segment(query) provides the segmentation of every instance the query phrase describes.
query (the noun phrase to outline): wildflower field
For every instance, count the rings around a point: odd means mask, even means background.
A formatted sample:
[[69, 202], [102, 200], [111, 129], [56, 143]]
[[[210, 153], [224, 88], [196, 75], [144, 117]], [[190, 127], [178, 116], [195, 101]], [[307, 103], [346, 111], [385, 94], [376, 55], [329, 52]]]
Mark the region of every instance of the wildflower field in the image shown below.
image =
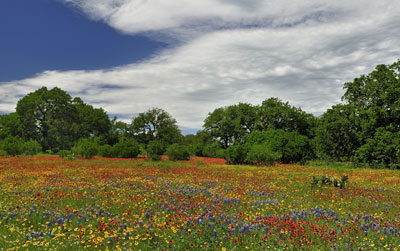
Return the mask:
[[[32, 158], [0, 158], [0, 250], [200, 250], [309, 250], [398, 250], [400, 245], [400, 171], [391, 170], [354, 169], [284, 165], [277, 165], [272, 167], [250, 166], [233, 166], [222, 164], [220, 160], [201, 159], [185, 162], [152, 162], [141, 160], [101, 159], [68, 161], [57, 157], [36, 157]], [[324, 175], [340, 177], [346, 174], [349, 178], [347, 186], [343, 189], [331, 186], [311, 186], [311, 177]]]

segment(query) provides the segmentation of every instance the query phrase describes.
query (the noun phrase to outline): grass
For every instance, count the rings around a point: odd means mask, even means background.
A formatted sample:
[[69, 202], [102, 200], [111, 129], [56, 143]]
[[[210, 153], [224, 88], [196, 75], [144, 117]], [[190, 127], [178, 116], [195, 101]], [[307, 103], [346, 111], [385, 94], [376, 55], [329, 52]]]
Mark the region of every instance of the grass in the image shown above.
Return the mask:
[[[275, 250], [349, 250], [368, 250], [397, 249], [400, 245], [400, 172], [395, 170], [352, 169], [346, 164], [310, 163], [306, 166], [294, 165], [278, 165], [270, 167], [225, 165], [204, 161], [185, 162], [102, 159], [67, 161], [54, 156], [39, 157], [0, 158], [0, 250], [186, 250]], [[338, 177], [349, 175], [349, 181], [345, 189], [325, 186], [311, 186], [311, 177], [326, 174]]]

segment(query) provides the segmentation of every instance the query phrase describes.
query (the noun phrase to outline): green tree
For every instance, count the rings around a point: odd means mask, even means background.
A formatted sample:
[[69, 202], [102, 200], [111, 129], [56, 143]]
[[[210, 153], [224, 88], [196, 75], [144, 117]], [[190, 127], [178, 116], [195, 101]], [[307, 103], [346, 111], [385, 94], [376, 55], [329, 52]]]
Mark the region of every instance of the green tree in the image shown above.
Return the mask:
[[257, 130], [277, 129], [281, 129], [292, 132], [296, 131], [302, 135], [304, 135], [310, 138], [314, 137], [314, 129], [316, 122], [316, 118], [311, 114], [305, 112], [298, 108], [291, 106], [288, 102], [284, 102], [277, 98], [270, 98], [264, 101], [263, 101], [261, 106], [259, 107], [258, 112], [259, 120], [257, 124]]
[[182, 160], [189, 160], [190, 158], [190, 153], [188, 148], [184, 145], [175, 143], [171, 145], [167, 148], [166, 153], [169, 159], [169, 160], [173, 161]]
[[233, 105], [226, 107], [218, 108], [208, 115], [204, 122], [203, 128], [207, 132], [215, 139], [221, 142], [222, 146], [226, 148], [233, 144], [242, 142], [243, 137], [253, 131], [258, 118], [257, 112], [257, 108], [249, 104], [245, 103], [240, 103], [237, 105]]
[[121, 138], [120, 141], [113, 146], [114, 154], [115, 152], [116, 156], [123, 158], [136, 158], [140, 153], [140, 146], [135, 139], [131, 138]]
[[79, 97], [73, 99], [72, 104], [75, 108], [77, 112], [77, 119], [75, 123], [77, 131], [77, 138], [88, 137], [90, 136], [95, 137], [100, 137], [104, 141], [106, 141], [112, 128], [112, 124], [106, 112], [101, 108], [95, 108], [92, 106], [83, 102]]
[[317, 156], [322, 159], [330, 159], [340, 161], [346, 161], [350, 160], [360, 145], [357, 135], [359, 128], [358, 123], [355, 119], [354, 109], [352, 105], [346, 105], [340, 104], [334, 106], [326, 111], [320, 118], [318, 121], [318, 125], [316, 130], [315, 145]]
[[23, 133], [22, 135], [24, 139], [33, 139], [39, 142], [42, 146], [43, 150], [64, 148], [65, 147], [70, 147], [74, 140], [73, 125], [75, 121], [75, 117], [76, 112], [71, 103], [71, 97], [64, 91], [56, 87], [50, 90], [49, 91], [45, 86], [36, 91], [27, 95], [18, 101], [16, 109], [23, 127]]
[[400, 132], [396, 130], [394, 126], [391, 125], [387, 127], [381, 127], [377, 129], [373, 137], [366, 140], [366, 143], [364, 144], [357, 150], [355, 155], [357, 162], [361, 162], [368, 163], [378, 166], [385, 167], [394, 167], [399, 168], [400, 158]]
[[150, 141], [149, 143], [146, 147], [147, 153], [147, 157], [151, 158], [153, 160], [161, 160], [161, 156], [165, 153], [166, 149], [166, 143], [160, 140], [152, 140], [154, 141]]
[[18, 114], [16, 112], [4, 115], [0, 115], [0, 139], [4, 139], [8, 137], [9, 136], [22, 136], [23, 132], [23, 125]]
[[93, 137], [89, 138], [83, 138], [79, 139], [79, 140], [72, 149], [72, 151], [76, 154], [81, 156], [87, 159], [90, 159], [97, 154], [99, 146], [98, 144]]
[[[367, 75], [363, 75], [351, 82], [345, 83], [344, 87], [346, 91], [342, 99], [352, 106], [354, 115], [351, 121], [359, 125], [359, 129], [356, 133], [361, 146], [357, 153], [357, 158], [369, 163], [399, 163], [399, 161], [391, 149], [381, 149], [389, 139], [390, 135], [396, 138], [400, 129], [400, 60], [390, 65], [378, 65], [372, 72]], [[380, 148], [379, 153], [374, 150], [374, 147]], [[377, 153], [370, 154], [370, 150]], [[395, 145], [389, 142], [390, 146]]]
[[169, 114], [165, 111], [158, 108], [154, 108], [147, 111], [148, 112], [141, 113], [136, 117], [133, 120], [130, 128], [132, 133], [138, 141], [139, 143], [146, 144], [153, 140], [161, 140], [169, 144], [175, 143], [180, 141], [183, 137], [177, 125], [177, 121]]

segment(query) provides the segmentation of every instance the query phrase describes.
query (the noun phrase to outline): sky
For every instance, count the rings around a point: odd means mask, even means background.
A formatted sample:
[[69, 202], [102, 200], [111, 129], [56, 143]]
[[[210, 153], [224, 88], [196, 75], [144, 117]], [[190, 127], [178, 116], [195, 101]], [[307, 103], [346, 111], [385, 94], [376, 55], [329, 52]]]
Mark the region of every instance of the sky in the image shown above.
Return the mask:
[[335, 104], [340, 103], [344, 84], [363, 74], [368, 74], [379, 64], [390, 64], [400, 59], [400, 2], [396, 0], [300, 0], [150, 0], [2, 0], [0, 4], [0, 114], [13, 112], [19, 99], [43, 86], [50, 88], [57, 86], [74, 97], [78, 96], [95, 107], [101, 107], [110, 115], [129, 122], [139, 113], [155, 107], [164, 109], [173, 116], [184, 133], [200, 130], [207, 114], [217, 108], [243, 102], [256, 105], [271, 97], [277, 97], [307, 112], [319, 115]]

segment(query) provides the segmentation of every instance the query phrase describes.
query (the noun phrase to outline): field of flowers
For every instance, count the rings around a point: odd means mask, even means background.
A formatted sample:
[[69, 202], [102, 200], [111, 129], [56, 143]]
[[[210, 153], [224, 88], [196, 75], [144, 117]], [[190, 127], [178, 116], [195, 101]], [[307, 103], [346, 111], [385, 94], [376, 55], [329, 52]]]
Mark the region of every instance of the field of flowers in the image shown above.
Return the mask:
[[[220, 164], [221, 160], [197, 159], [187, 162], [149, 162], [141, 160], [101, 159], [68, 161], [57, 157], [36, 157], [32, 158], [0, 158], [0, 250], [200, 250], [308, 250], [398, 250], [400, 245], [400, 171], [389, 170], [353, 169], [288, 165], [277, 165], [272, 167], [234, 166]], [[349, 182], [346, 188], [311, 186], [311, 175], [320, 176], [324, 174], [339, 177], [349, 175]]]

